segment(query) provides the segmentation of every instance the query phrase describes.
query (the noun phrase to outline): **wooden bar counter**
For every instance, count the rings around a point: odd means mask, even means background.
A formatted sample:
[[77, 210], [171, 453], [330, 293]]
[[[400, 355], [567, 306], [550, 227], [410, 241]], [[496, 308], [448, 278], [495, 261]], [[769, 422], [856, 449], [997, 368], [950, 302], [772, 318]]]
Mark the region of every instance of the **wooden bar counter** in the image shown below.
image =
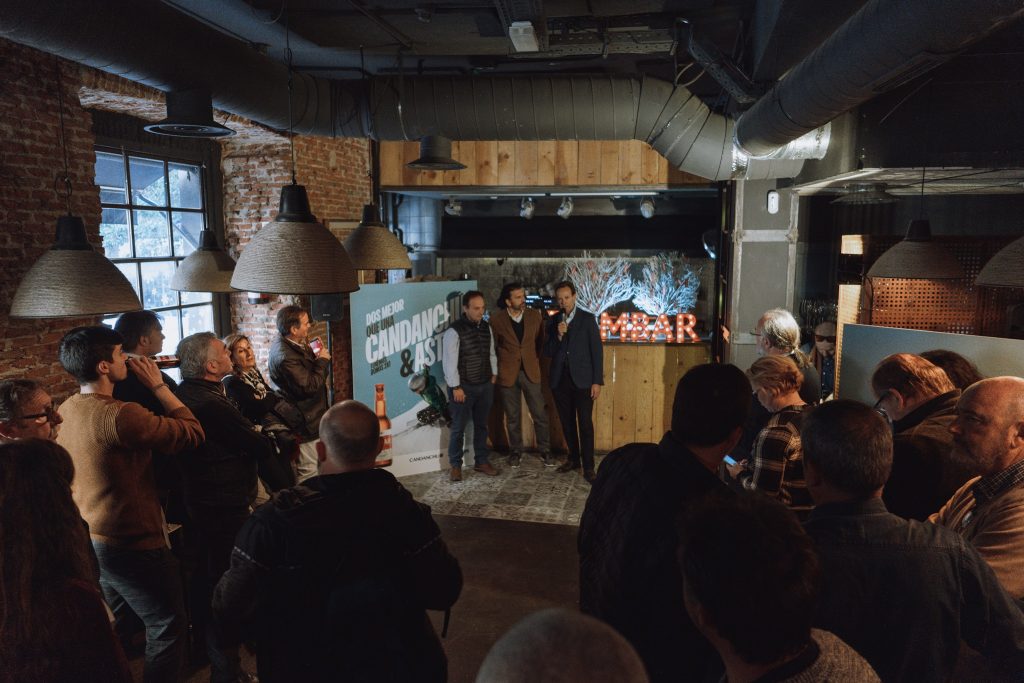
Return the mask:
[[[706, 342], [680, 344], [619, 342], [614, 340], [603, 343], [604, 359], [604, 387], [594, 407], [595, 448], [598, 453], [604, 453], [631, 442], [658, 442], [670, 427], [675, 386], [682, 375], [690, 368], [710, 361], [710, 349]], [[545, 358], [542, 363], [544, 393], [551, 425], [552, 448], [557, 452], [565, 452], [565, 442], [549, 388], [548, 375], [550, 360]], [[508, 450], [504, 413], [497, 393], [489, 424], [493, 448], [501, 453]], [[528, 448], [534, 444], [534, 428], [524, 401], [522, 408], [523, 422], [523, 443]]]

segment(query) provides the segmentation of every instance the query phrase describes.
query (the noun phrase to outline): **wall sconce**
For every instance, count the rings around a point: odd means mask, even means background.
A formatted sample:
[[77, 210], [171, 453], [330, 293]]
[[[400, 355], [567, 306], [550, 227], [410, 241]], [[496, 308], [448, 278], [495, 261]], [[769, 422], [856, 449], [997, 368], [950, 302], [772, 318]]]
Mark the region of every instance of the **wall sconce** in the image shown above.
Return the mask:
[[566, 196], [563, 199], [559, 207], [556, 212], [559, 217], [567, 220], [573, 212], [574, 204], [572, 197]]
[[530, 197], [524, 197], [521, 202], [520, 214], [521, 218], [528, 220], [533, 218], [535, 211], [535, 201]]

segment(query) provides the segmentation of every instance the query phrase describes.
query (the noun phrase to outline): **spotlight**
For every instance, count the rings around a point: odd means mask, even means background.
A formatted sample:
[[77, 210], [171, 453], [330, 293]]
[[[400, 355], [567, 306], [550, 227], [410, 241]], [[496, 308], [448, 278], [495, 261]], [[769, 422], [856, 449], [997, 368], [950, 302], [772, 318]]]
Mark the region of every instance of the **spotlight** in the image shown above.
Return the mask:
[[449, 198], [444, 210], [447, 215], [454, 216], [460, 216], [463, 208], [461, 201], [457, 200], [453, 198]]
[[640, 212], [645, 219], [649, 219], [653, 217], [655, 213], [655, 202], [649, 197], [644, 197], [640, 203]]
[[534, 216], [535, 208], [534, 200], [530, 197], [524, 197], [521, 202], [520, 215], [522, 219], [530, 220]]
[[559, 217], [564, 219], [568, 219], [572, 213], [574, 207], [574, 203], [571, 197], [565, 196], [556, 212]]

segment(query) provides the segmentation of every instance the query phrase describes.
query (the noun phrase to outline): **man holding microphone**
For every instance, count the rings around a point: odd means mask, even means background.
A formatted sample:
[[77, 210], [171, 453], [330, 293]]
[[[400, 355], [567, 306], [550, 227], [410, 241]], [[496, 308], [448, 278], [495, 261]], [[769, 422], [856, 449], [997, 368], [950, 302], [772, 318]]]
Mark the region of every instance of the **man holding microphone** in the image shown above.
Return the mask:
[[603, 384], [603, 350], [596, 320], [593, 314], [579, 308], [576, 304], [576, 288], [571, 281], [562, 281], [555, 287], [555, 296], [561, 312], [551, 319], [544, 354], [551, 357], [550, 382], [569, 452], [567, 461], [556, 470], [566, 472], [580, 468], [582, 458], [583, 474], [587, 482], [592, 483], [596, 476], [594, 468], [594, 432], [592, 414], [594, 401], [598, 398]]

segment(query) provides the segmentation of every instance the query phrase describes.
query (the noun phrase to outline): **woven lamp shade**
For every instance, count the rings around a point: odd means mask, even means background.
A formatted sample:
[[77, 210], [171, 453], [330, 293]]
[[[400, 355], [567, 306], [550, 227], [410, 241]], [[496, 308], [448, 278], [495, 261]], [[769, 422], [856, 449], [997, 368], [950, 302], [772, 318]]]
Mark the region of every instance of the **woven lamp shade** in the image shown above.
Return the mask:
[[377, 218], [377, 205], [364, 205], [363, 218], [356, 230], [345, 239], [344, 246], [356, 268], [362, 270], [375, 270], [410, 269], [412, 265], [406, 248], [394, 233], [388, 230]]
[[77, 317], [141, 310], [142, 306], [130, 282], [113, 263], [93, 249], [86, 239], [85, 228], [81, 218], [68, 215], [58, 219], [56, 244], [36, 261], [20, 283], [12, 303], [9, 316], [19, 318], [44, 318]]
[[905, 238], [881, 255], [875, 262], [867, 273], [867, 277], [880, 278], [935, 280], [944, 279], [960, 279], [966, 277], [963, 269], [953, 254], [931, 240], [930, 223], [926, 220], [919, 219], [911, 221]]
[[230, 283], [235, 267], [235, 261], [218, 247], [212, 231], [204, 229], [201, 233], [201, 242], [199, 247], [179, 264], [171, 280], [170, 288], [180, 291], [211, 292], [226, 293], [236, 291]]
[[236, 289], [276, 294], [324, 294], [356, 291], [359, 287], [355, 269], [344, 247], [309, 211], [308, 197], [303, 186], [293, 185], [282, 188], [281, 209], [276, 219], [259, 230], [241, 253], [230, 283]]
[[1009, 244], [993, 256], [980, 271], [976, 280], [977, 285], [996, 287], [1024, 288], [1024, 236]]

